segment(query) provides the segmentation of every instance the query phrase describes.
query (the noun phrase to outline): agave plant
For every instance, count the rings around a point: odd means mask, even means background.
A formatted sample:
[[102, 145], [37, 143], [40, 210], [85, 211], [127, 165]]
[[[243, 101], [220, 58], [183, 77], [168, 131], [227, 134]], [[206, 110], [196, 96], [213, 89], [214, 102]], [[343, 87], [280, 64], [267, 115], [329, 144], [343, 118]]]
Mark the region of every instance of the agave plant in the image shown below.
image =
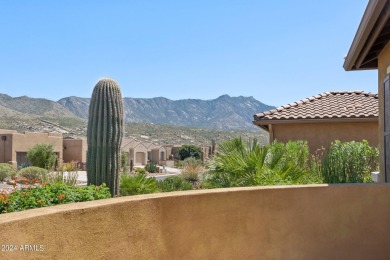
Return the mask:
[[310, 177], [308, 163], [309, 155], [309, 151], [307, 143], [303, 141], [291, 141], [285, 144], [276, 141], [266, 146], [260, 146], [256, 139], [245, 143], [241, 138], [231, 139], [220, 144], [218, 151], [210, 161], [207, 166], [209, 170], [205, 178], [205, 187], [211, 188], [249, 186], [260, 185], [293, 184], [312, 182], [320, 182]]

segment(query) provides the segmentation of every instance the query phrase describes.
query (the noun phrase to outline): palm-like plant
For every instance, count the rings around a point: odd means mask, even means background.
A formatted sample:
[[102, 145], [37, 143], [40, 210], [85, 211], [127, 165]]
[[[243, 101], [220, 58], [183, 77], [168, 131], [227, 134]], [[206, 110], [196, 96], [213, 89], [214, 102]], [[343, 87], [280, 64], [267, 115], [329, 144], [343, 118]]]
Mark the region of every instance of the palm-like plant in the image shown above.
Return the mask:
[[131, 195], [144, 194], [153, 193], [157, 191], [157, 182], [155, 178], [153, 177], [148, 178], [143, 174], [132, 175], [128, 174], [122, 174], [120, 180], [120, 194], [123, 196]]
[[220, 144], [218, 151], [210, 161], [207, 166], [209, 171], [205, 179], [205, 187], [213, 188], [264, 185], [289, 184], [294, 184], [312, 182], [319, 182], [309, 177], [309, 169], [308, 164], [309, 152], [308, 147], [306, 142], [300, 141], [289, 142], [285, 144], [276, 141], [266, 146], [260, 146], [256, 140], [245, 142], [240, 138], [229, 140]]

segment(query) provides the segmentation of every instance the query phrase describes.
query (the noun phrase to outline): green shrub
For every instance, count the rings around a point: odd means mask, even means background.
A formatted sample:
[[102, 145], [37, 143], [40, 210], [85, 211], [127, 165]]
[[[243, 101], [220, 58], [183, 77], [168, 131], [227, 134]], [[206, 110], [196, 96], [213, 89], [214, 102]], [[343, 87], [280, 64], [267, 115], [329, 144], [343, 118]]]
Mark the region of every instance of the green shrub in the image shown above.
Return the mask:
[[228, 140], [220, 144], [218, 151], [208, 163], [208, 172], [205, 177], [205, 181], [204, 186], [208, 188], [233, 187], [247, 186], [266, 185], [296, 184], [315, 183], [322, 182], [318, 177], [310, 174], [309, 159], [309, 149], [307, 143], [303, 141], [291, 141], [285, 144], [276, 141], [263, 147], [258, 144], [256, 140], [245, 142], [240, 138]]
[[134, 170], [136, 174], [141, 174], [145, 175], [146, 174], [146, 170], [143, 168], [135, 168]]
[[163, 192], [179, 191], [184, 190], [191, 190], [192, 188], [192, 184], [177, 176], [173, 176], [157, 182], [158, 189], [162, 191]]
[[56, 171], [49, 173], [47, 176], [47, 182], [50, 183], [60, 183], [71, 186], [75, 186], [77, 183], [78, 176], [78, 172], [76, 171], [67, 171], [66, 173], [63, 171]]
[[185, 160], [186, 158], [193, 157], [196, 159], [200, 159], [201, 157], [201, 148], [195, 145], [184, 145], [179, 149], [178, 154], [181, 160]]
[[157, 182], [155, 178], [148, 178], [143, 174], [132, 175], [122, 174], [120, 180], [120, 194], [123, 196], [131, 195], [144, 194], [153, 193], [157, 191]]
[[76, 161], [70, 161], [72, 162], [65, 163], [62, 168], [63, 171], [69, 172], [78, 171], [79, 169], [79, 163]]
[[357, 142], [353, 141], [349, 142], [341, 142], [337, 140], [331, 144], [331, 145], [325, 156], [322, 167], [322, 173], [325, 183], [355, 183], [372, 182], [371, 177], [371, 172], [378, 169], [379, 162], [378, 155], [379, 157], [379, 152], [378, 148], [370, 147], [367, 141]]
[[0, 163], [0, 181], [4, 181], [5, 179], [9, 178], [15, 174], [15, 170], [14, 169], [10, 164], [4, 163]]
[[201, 164], [200, 161], [193, 158], [191, 160], [187, 160], [191, 158], [187, 158], [187, 159], [183, 161], [182, 175], [181, 176], [182, 178], [193, 185], [193, 188], [197, 188], [196, 189], [201, 187], [201, 177], [204, 172], [204, 168]]
[[197, 159], [194, 157], [189, 157], [185, 159], [181, 162], [182, 167], [189, 166], [197, 166], [202, 165], [202, 161], [198, 159]]
[[104, 184], [101, 186], [93, 186], [93, 185], [82, 187], [72, 187], [59, 183], [54, 184], [49, 184], [32, 188], [27, 188], [13, 191], [9, 194], [6, 192], [0, 192], [0, 213], [14, 212], [29, 209], [69, 203], [87, 201], [109, 198], [111, 197], [109, 189]]
[[184, 168], [184, 167], [189, 165], [192, 166], [196, 166], [204, 164], [202, 162], [202, 161], [193, 157], [189, 157], [183, 160], [175, 161], [175, 167], [178, 168]]
[[53, 150], [53, 146], [50, 144], [37, 144], [27, 152], [27, 157], [29, 161], [30, 161], [32, 166], [34, 166], [46, 169], [50, 169], [54, 167], [57, 157]]
[[148, 162], [145, 167], [145, 170], [150, 173], [157, 173], [159, 172], [159, 168], [157, 167], [155, 163], [151, 162]]
[[39, 182], [46, 181], [47, 179], [48, 171], [45, 169], [33, 166], [31, 166], [29, 167], [23, 168], [18, 171], [17, 174], [19, 177], [26, 178], [31, 182], [31, 181], [36, 180]]

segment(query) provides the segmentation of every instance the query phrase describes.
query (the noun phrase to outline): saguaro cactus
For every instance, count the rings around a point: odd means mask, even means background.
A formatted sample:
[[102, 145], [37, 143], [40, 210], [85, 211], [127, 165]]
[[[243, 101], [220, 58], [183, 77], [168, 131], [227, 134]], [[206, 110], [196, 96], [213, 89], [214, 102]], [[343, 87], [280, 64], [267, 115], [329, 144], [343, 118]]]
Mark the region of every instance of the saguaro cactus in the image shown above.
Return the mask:
[[87, 178], [89, 184], [100, 185], [105, 182], [109, 188], [113, 196], [119, 195], [119, 183], [120, 157], [120, 149], [123, 133], [123, 106], [121, 90], [117, 83], [111, 79], [105, 78], [98, 81], [93, 91], [89, 109], [89, 117], [87, 133], [88, 150], [87, 155]]

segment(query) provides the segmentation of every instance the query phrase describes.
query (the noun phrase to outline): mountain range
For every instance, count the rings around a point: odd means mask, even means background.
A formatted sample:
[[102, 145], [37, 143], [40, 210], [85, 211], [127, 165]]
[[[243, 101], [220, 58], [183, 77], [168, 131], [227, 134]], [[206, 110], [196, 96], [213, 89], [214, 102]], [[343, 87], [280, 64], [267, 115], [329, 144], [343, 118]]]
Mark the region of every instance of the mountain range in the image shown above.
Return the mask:
[[[145, 123], [160, 124], [178, 126], [186, 126], [217, 129], [224, 130], [252, 130], [256, 128], [252, 125], [253, 114], [274, 108], [275, 107], [266, 105], [252, 97], [231, 97], [227, 95], [223, 95], [215, 99], [209, 100], [192, 99], [178, 100], [171, 100], [163, 97], [149, 98], [124, 98], [124, 104], [125, 122]], [[18, 97], [12, 97], [4, 94], [0, 94], [0, 112], [3, 117], [24, 119], [33, 118], [44, 118], [81, 119], [86, 120], [88, 117], [88, 110], [90, 99], [72, 96], [55, 101], [41, 98], [31, 98], [26, 96]]]

